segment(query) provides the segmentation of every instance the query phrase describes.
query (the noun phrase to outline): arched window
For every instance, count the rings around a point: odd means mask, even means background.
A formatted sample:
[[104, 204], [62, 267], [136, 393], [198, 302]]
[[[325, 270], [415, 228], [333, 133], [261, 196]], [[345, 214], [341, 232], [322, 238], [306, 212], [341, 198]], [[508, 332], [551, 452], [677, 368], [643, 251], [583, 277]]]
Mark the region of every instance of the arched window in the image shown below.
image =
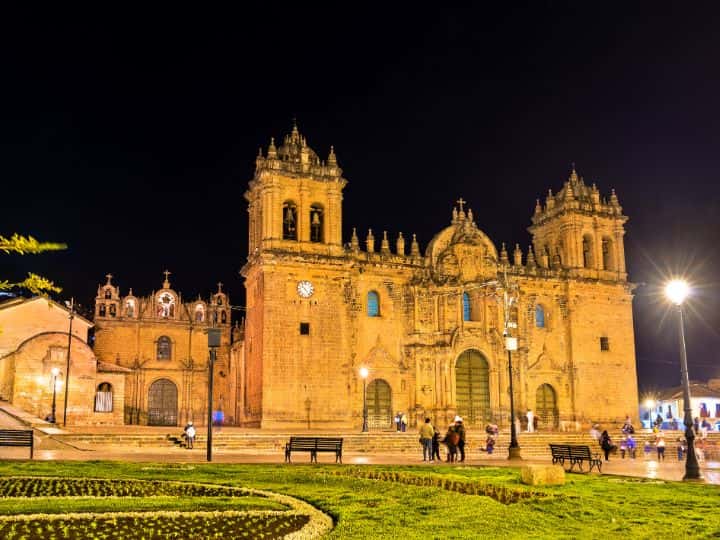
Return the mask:
[[111, 317], [115, 317], [117, 313], [115, 304], [110, 304], [109, 307], [109, 314]]
[[102, 382], [97, 388], [95, 399], [95, 406], [94, 408], [95, 412], [112, 412], [113, 408], [113, 396], [112, 385], [107, 382]]
[[157, 342], [157, 360], [171, 360], [171, 347], [172, 347], [170, 338], [166, 336], [161, 336]]
[[613, 247], [612, 240], [605, 236], [602, 240], [602, 247], [603, 269], [613, 271], [611, 270], [615, 270], [614, 266], [613, 253]]
[[134, 317], [135, 311], [135, 300], [133, 299], [127, 299], [125, 305], [125, 312], [127, 317]]
[[380, 305], [379, 294], [375, 291], [370, 291], [367, 295], [367, 315], [370, 317], [380, 317]]
[[197, 304], [195, 308], [195, 322], [203, 322], [204, 320], [204, 306], [201, 304]]
[[283, 240], [297, 240], [297, 207], [293, 201], [286, 201], [283, 205]]
[[225, 310], [221, 311], [221, 323], [227, 323], [227, 316]]
[[310, 208], [310, 242], [323, 242], [324, 213], [322, 205], [314, 204]]
[[98, 312], [99, 312], [99, 316], [103, 317], [106, 316], [106, 305], [104, 304], [100, 304]]
[[106, 299], [110, 299], [112, 296], [111, 290], [109, 289], [105, 289], [104, 298]]
[[462, 298], [463, 321], [471, 321], [471, 306], [470, 297], [468, 293], [464, 291]]
[[223, 300], [222, 297], [218, 296], [216, 300], [217, 305], [221, 305], [223, 304]]
[[538, 304], [535, 309], [535, 324], [537, 328], [545, 328], [545, 311], [542, 305]]

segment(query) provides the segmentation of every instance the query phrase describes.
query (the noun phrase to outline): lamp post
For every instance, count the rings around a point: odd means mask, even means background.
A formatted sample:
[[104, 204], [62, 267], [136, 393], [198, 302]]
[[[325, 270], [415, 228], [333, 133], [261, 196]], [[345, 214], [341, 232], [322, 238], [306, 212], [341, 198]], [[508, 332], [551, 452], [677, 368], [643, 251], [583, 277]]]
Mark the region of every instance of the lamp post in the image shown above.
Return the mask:
[[65, 383], [63, 418], [63, 427], [66, 426], [69, 383], [71, 352], [72, 330], [74, 315], [74, 300], [72, 297], [69, 303], [67, 300], [65, 303], [69, 310], [69, 321], [68, 342], [68, 346], [66, 360]]
[[648, 427], [651, 431], [652, 429], [654, 420], [653, 418], [653, 414], [655, 406], [655, 400], [649, 398], [645, 400], [645, 405], [648, 410]]
[[52, 401], [51, 412], [51, 422], [56, 425], [56, 398], [57, 378], [60, 370], [56, 367], [52, 367], [51, 371], [53, 378], [53, 383], [52, 381], [53, 389]]
[[362, 432], [364, 433], [368, 432], [368, 417], [366, 389], [366, 381], [369, 374], [369, 370], [365, 367], [361, 367], [359, 372], [361, 377], [363, 381], [363, 417]]
[[208, 372], [208, 404], [207, 427], [207, 461], [212, 462], [212, 418], [213, 396], [214, 362], [215, 363], [217, 349], [220, 345], [221, 337], [221, 330], [218, 328], [207, 328], [209, 353]]
[[508, 459], [515, 460], [521, 459], [520, 448], [517, 437], [515, 418], [513, 380], [512, 357], [512, 351], [518, 350], [518, 338], [511, 336], [510, 328], [517, 327], [517, 322], [510, 320], [511, 305], [517, 301], [517, 285], [511, 286], [507, 278], [507, 272], [504, 268], [503, 277], [504, 331], [503, 335], [508, 357], [509, 391], [510, 397], [510, 428], [511, 438], [508, 453]]
[[702, 478], [694, 449], [694, 434], [692, 420], [692, 413], [690, 401], [690, 392], [686, 350], [684, 330], [684, 321], [683, 304], [690, 291], [688, 284], [681, 280], [672, 280], [665, 286], [665, 293], [668, 298], [676, 307], [678, 315], [681, 369], [681, 383], [683, 387], [684, 413], [685, 436], [687, 443], [687, 455], [683, 480], [696, 480]]
[[522, 459], [520, 453], [520, 447], [517, 438], [514, 405], [513, 379], [512, 360], [511, 350], [517, 350], [518, 341], [516, 337], [511, 337], [507, 329], [505, 335], [505, 346], [507, 351], [508, 357], [509, 387], [510, 399], [510, 426], [511, 438], [509, 448], [508, 459]]

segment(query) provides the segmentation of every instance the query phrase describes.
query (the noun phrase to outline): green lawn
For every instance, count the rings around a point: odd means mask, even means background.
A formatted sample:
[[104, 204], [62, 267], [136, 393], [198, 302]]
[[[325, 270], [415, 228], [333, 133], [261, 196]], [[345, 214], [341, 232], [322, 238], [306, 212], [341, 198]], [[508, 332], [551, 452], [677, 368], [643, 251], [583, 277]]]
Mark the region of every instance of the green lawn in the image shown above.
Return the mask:
[[[209, 483], [266, 490], [301, 498], [334, 517], [337, 526], [329, 537], [341, 539], [391, 538], [404, 540], [418, 538], [605, 538], [612, 536], [631, 538], [720, 538], [720, 487], [594, 475], [568, 475], [566, 486], [539, 488], [530, 489], [519, 484], [517, 469], [488, 467], [447, 467], [297, 465], [161, 464], [110, 462], [0, 462], [0, 476], [65, 476], [87, 478], [157, 479]], [[40, 499], [28, 504], [26, 512], [78, 512], [120, 508], [101, 499], [93, 501], [80, 497], [51, 501]], [[149, 510], [147, 500], [127, 498], [122, 502], [122, 510]], [[0, 513], [18, 512], [17, 500], [0, 500]], [[519, 502], [507, 504], [498, 501], [514, 494], [520, 494]], [[172, 508], [171, 498], [159, 497], [162, 509]], [[180, 510], [199, 509], [181, 501], [174, 508]], [[196, 502], [214, 507], [215, 502], [199, 497]], [[263, 502], [247, 498], [248, 507]], [[465, 493], [490, 493], [494, 497]]]

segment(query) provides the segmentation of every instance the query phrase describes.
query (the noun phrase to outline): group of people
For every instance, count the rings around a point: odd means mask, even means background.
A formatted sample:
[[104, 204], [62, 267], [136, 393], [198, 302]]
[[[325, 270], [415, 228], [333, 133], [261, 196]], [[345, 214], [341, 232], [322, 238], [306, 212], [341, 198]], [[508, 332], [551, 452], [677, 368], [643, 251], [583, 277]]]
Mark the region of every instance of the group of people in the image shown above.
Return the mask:
[[440, 443], [447, 445], [447, 451], [446, 462], [465, 462], [465, 449], [466, 433], [462, 418], [456, 415], [454, 419], [444, 436], [441, 440], [441, 432], [431, 424], [430, 418], [425, 418], [425, 422], [421, 425], [419, 431], [420, 443], [423, 449], [423, 461], [442, 461], [440, 454]]
[[397, 432], [405, 432], [408, 424], [408, 418], [404, 412], [397, 412], [394, 418], [394, 423], [396, 424], [396, 428]]

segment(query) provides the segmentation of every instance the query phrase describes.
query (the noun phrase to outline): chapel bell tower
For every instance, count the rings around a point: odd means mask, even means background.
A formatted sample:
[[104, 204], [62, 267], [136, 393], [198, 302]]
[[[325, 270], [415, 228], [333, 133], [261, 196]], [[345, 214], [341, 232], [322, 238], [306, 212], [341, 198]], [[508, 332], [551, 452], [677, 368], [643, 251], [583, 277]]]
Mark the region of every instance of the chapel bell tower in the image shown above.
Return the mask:
[[549, 191], [544, 207], [538, 199], [529, 231], [533, 238], [533, 247], [537, 263], [541, 268], [556, 269], [567, 269], [570, 274], [581, 278], [598, 279], [613, 281], [627, 281], [624, 245], [624, 225], [628, 218], [624, 215], [614, 190], [608, 199], [602, 198], [596, 185], [589, 186], [577, 175], [574, 165], [570, 175], [557, 195]]
[[326, 161], [322, 161], [309, 146], [294, 122], [291, 133], [285, 136], [278, 149], [272, 137], [265, 156], [261, 148], [256, 159], [256, 170], [245, 197], [249, 203], [249, 257], [266, 250], [305, 252], [328, 255], [342, 255], [342, 191], [346, 183], [332, 146]]

